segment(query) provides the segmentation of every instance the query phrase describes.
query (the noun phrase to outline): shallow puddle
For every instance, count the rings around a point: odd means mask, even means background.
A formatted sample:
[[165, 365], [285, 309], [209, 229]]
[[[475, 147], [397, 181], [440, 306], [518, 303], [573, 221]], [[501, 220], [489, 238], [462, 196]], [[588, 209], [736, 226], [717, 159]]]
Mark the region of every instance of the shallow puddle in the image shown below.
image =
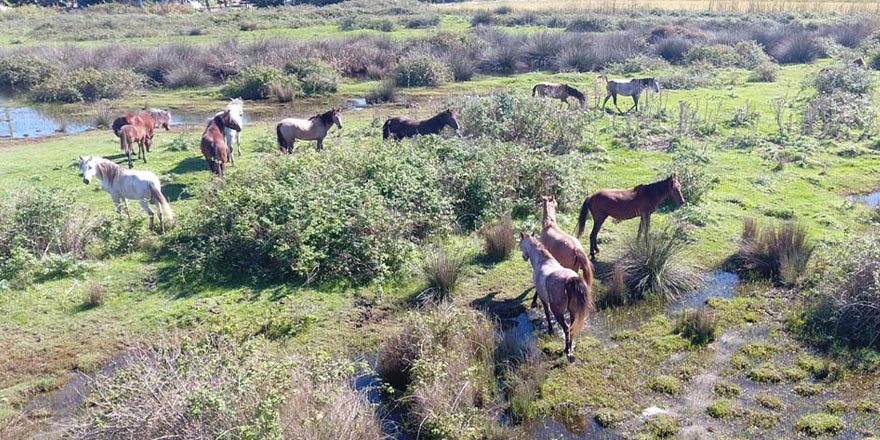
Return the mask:
[[709, 298], [714, 297], [729, 299], [734, 297], [740, 280], [739, 275], [729, 272], [717, 270], [707, 273], [704, 277], [704, 282], [702, 287], [695, 292], [685, 295], [669, 304], [667, 308], [668, 312], [677, 312], [691, 308], [698, 308], [703, 306]]
[[848, 199], [854, 201], [866, 204], [871, 207], [880, 207], [880, 190], [871, 193], [865, 194], [856, 194], [848, 196]]
[[546, 417], [532, 422], [525, 426], [525, 430], [528, 434], [528, 439], [539, 440], [602, 439], [623, 439], [624, 437], [602, 427], [596, 422], [594, 417], [589, 416], [585, 416], [576, 421], [578, 426], [567, 426], [561, 422], [552, 418]]
[[374, 374], [370, 373], [363, 373], [352, 378], [352, 385], [360, 392], [364, 393], [370, 403], [375, 405], [377, 415], [382, 423], [382, 429], [388, 439], [397, 440], [409, 440], [411, 437], [402, 429], [403, 423], [402, 413], [389, 402], [385, 400], [381, 390], [382, 388], [382, 380]]

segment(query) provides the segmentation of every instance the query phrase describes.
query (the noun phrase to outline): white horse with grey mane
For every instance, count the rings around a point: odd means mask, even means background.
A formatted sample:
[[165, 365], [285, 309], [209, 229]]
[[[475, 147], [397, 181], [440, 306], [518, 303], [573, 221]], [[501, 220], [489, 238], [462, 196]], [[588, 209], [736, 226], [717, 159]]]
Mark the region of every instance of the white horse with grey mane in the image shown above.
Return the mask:
[[128, 214], [126, 200], [138, 200], [142, 208], [149, 216], [151, 229], [154, 229], [154, 213], [148, 204], [152, 202], [158, 209], [160, 229], [164, 233], [164, 220], [168, 220], [169, 226], [173, 221], [173, 212], [167, 200], [161, 191], [161, 185], [157, 176], [150, 171], [138, 170], [128, 170], [114, 162], [101, 157], [81, 156], [78, 163], [81, 170], [84, 183], [88, 185], [93, 179], [97, 179], [101, 182], [103, 189], [109, 193], [119, 213], [124, 206]]
[[[243, 100], [240, 98], [233, 98], [227, 105], [224, 110], [219, 111], [215, 116], [221, 116], [225, 111], [229, 111], [230, 117], [239, 127], [243, 127]], [[239, 154], [241, 154], [240, 139], [240, 131], [237, 131], [229, 127], [225, 127], [223, 131], [228, 150], [229, 161], [234, 164], [234, 152], [237, 146]]]

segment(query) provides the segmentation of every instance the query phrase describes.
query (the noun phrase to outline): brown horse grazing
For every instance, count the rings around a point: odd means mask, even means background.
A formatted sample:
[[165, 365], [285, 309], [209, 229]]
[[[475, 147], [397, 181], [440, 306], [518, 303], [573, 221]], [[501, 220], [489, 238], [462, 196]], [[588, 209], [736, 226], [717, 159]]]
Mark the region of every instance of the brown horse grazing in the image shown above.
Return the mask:
[[418, 135], [436, 134], [440, 133], [442, 129], [448, 125], [458, 132], [461, 129], [454, 110], [448, 109], [427, 120], [419, 121], [406, 117], [394, 117], [387, 120], [383, 126], [383, 140], [391, 138], [398, 141], [404, 138], [409, 138]]
[[[548, 333], [553, 334], [551, 312], [555, 317], [558, 324], [562, 327], [565, 339], [565, 352], [568, 356], [572, 356], [573, 338], [584, 326], [589, 313], [594, 311], [593, 300], [590, 286], [574, 271], [560, 265], [532, 234], [521, 234], [520, 243], [523, 259], [530, 261], [533, 268], [533, 279], [537, 296], [542, 302], [548, 324]], [[565, 316], [565, 311], [569, 312], [570, 321], [566, 323]]]
[[169, 112], [158, 109], [149, 109], [151, 110], [134, 113], [128, 113], [114, 120], [111, 126], [117, 137], [122, 126], [127, 125], [137, 125], [150, 130], [151, 134], [153, 129], [160, 127], [170, 130], [169, 125], [171, 122], [171, 117]]
[[566, 84], [543, 82], [535, 85], [532, 89], [532, 96], [547, 97], [558, 99], [562, 101], [563, 103], [568, 104], [568, 98], [573, 97], [578, 101], [581, 108], [586, 108], [586, 96], [578, 90]]
[[132, 125], [124, 125], [119, 129], [120, 147], [125, 154], [127, 158], [129, 169], [133, 168], [132, 153], [132, 143], [137, 142], [139, 146], [139, 154], [145, 164], [147, 163], [146, 156], [146, 152], [152, 144], [152, 130], [147, 130], [140, 126]]
[[679, 205], [685, 202], [679, 181], [675, 173], [667, 178], [650, 184], [636, 186], [631, 189], [603, 189], [592, 194], [585, 199], [579, 214], [577, 229], [577, 238], [582, 235], [587, 217], [592, 214], [594, 222], [590, 238], [590, 257], [595, 259], [595, 254], [599, 252], [597, 241], [598, 233], [603, 223], [609, 216], [617, 220], [627, 220], [641, 215], [641, 220], [638, 235], [646, 234], [650, 225], [650, 216], [666, 198], [671, 197]]
[[225, 165], [227, 161], [228, 151], [224, 131], [227, 127], [237, 131], [241, 131], [241, 128], [231, 115], [229, 109], [217, 114], [216, 114], [208, 124], [202, 136], [200, 147], [202, 153], [205, 158], [210, 170], [221, 177], [225, 179]]

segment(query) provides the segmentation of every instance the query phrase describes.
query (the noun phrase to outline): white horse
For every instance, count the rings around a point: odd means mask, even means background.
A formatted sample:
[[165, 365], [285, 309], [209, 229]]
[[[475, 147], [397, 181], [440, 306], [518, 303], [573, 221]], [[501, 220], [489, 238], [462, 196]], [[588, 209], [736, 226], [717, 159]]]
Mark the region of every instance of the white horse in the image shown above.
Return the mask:
[[294, 149], [294, 143], [296, 139], [307, 140], [317, 140], [317, 150], [323, 150], [323, 141], [331, 127], [335, 124], [340, 129], [342, 129], [341, 116], [340, 109], [335, 108], [322, 114], [315, 115], [307, 120], [296, 118], [286, 118], [279, 122], [276, 127], [277, 139], [281, 153], [292, 153]]
[[149, 202], [152, 201], [158, 208], [160, 231], [165, 232], [163, 217], [167, 217], [169, 224], [173, 223], [173, 212], [167, 200], [161, 191], [161, 185], [157, 176], [150, 171], [136, 170], [128, 170], [112, 161], [100, 157], [82, 156], [79, 159], [79, 165], [83, 178], [83, 182], [88, 185], [95, 177], [101, 182], [103, 189], [110, 194], [118, 213], [124, 205], [127, 211], [126, 199], [138, 200], [142, 208], [149, 216], [151, 229], [154, 229], [154, 212], [150, 209]]
[[[219, 111], [215, 116], [221, 116], [225, 111], [229, 111], [230, 116], [233, 122], [239, 127], [243, 127], [243, 100], [240, 98], [234, 98], [228, 103], [224, 110]], [[237, 131], [229, 127], [224, 127], [224, 134], [228, 148], [228, 154], [230, 162], [234, 164], [234, 155], [235, 147], [237, 147], [240, 155], [241, 154], [240, 139], [240, 130]]]

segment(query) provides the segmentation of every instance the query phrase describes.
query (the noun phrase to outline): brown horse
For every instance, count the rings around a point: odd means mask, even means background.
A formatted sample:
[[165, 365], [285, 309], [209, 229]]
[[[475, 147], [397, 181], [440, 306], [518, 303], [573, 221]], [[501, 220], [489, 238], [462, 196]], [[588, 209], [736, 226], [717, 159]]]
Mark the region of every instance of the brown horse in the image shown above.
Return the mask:
[[225, 166], [228, 156], [228, 148], [225, 139], [224, 129], [228, 127], [239, 132], [241, 128], [231, 115], [230, 110], [226, 110], [215, 115], [208, 124], [201, 138], [200, 148], [210, 170], [221, 177], [225, 179]]
[[568, 98], [573, 97], [578, 101], [580, 108], [586, 108], [586, 97], [583, 93], [567, 84], [543, 82], [535, 85], [532, 89], [532, 96], [555, 98], [561, 100], [563, 103], [568, 104]]
[[383, 140], [391, 138], [398, 141], [404, 138], [409, 138], [418, 135], [436, 134], [440, 133], [442, 129], [448, 125], [458, 132], [461, 129], [454, 110], [448, 109], [427, 120], [418, 121], [407, 117], [394, 117], [387, 120], [383, 126]]
[[666, 198], [671, 197], [679, 205], [685, 202], [679, 181], [675, 173], [667, 178], [650, 184], [638, 185], [631, 189], [603, 189], [588, 196], [583, 203], [578, 220], [577, 237], [582, 235], [587, 217], [592, 214], [594, 222], [590, 238], [590, 257], [595, 259], [595, 254], [599, 252], [597, 241], [598, 233], [603, 223], [609, 216], [617, 220], [627, 220], [641, 215], [641, 220], [638, 235], [646, 234], [650, 225], [650, 216]]
[[158, 109], [150, 109], [150, 110], [134, 113], [128, 113], [115, 119], [111, 125], [115, 134], [119, 137], [119, 131], [123, 125], [137, 125], [142, 127], [151, 131], [156, 128], [162, 127], [170, 131], [169, 125], [171, 122], [171, 117], [169, 112]]
[[[581, 244], [576, 238], [564, 232], [558, 225], [556, 218], [556, 212], [557, 202], [554, 196], [543, 196], [541, 201], [543, 210], [542, 229], [540, 239], [541, 243], [561, 265], [576, 272], [580, 270], [587, 285], [592, 288], [593, 278], [593, 266]], [[532, 308], [536, 307], [537, 303], [537, 291], [532, 303]]]
[[127, 158], [129, 169], [133, 168], [132, 153], [132, 143], [137, 142], [139, 149], [139, 155], [142, 159], [144, 163], [147, 163], [146, 156], [146, 152], [150, 147], [152, 143], [152, 130], [145, 130], [142, 126], [132, 125], [124, 125], [119, 129], [120, 147], [125, 154]]
[[[560, 265], [532, 234], [521, 234], [520, 243], [523, 259], [529, 261], [533, 268], [533, 279], [537, 296], [542, 302], [548, 324], [548, 333], [553, 334], [551, 312], [555, 317], [558, 324], [562, 327], [565, 339], [565, 352], [568, 356], [572, 356], [573, 342], [573, 337], [584, 327], [587, 317], [594, 309], [591, 288], [576, 272]], [[566, 322], [565, 314], [568, 310], [570, 322]]]

